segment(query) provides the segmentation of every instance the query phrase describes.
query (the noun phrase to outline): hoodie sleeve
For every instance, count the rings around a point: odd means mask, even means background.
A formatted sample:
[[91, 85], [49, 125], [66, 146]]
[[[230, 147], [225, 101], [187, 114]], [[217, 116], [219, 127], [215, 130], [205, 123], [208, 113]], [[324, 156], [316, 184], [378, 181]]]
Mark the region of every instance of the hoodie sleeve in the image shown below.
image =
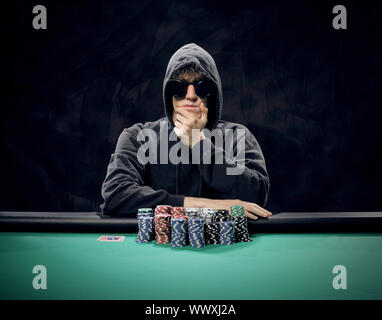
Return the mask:
[[[223, 159], [222, 164], [215, 163], [214, 165], [206, 164], [202, 158], [199, 167], [201, 177], [208, 186], [217, 192], [222, 199], [239, 199], [245, 201], [252, 202], [264, 207], [267, 201], [270, 186], [269, 179], [262, 151], [256, 139], [246, 127], [245, 130], [245, 135], [240, 136], [232, 145], [233, 156], [237, 154], [238, 145], [245, 145], [243, 162], [236, 163], [232, 160], [232, 156], [228, 156], [227, 151], [213, 144], [211, 140], [207, 138], [200, 141], [194, 148], [200, 148], [200, 155], [205, 156], [211, 149], [211, 159], [215, 160], [220, 157]], [[232, 169], [235, 174], [228, 174]], [[234, 136], [237, 136], [235, 131]]]
[[138, 208], [153, 208], [157, 205], [162, 204], [166, 204], [174, 206], [183, 206], [184, 200], [184, 195], [174, 195], [169, 193], [165, 190], [155, 190], [145, 184], [144, 178], [145, 174], [145, 166], [138, 161], [137, 154], [140, 144], [136, 139], [138, 130], [137, 125], [123, 131], [118, 140], [115, 152], [111, 156], [107, 171], [106, 177], [103, 183], [101, 192], [104, 202], [101, 206], [102, 213], [111, 216], [135, 216]]

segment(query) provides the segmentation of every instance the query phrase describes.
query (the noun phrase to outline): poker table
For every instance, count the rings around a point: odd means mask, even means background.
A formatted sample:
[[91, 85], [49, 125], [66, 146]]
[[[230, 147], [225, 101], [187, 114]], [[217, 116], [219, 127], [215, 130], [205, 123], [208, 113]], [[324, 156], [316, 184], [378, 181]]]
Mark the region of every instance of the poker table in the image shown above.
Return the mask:
[[[284, 212], [256, 221], [249, 220], [248, 227], [252, 241], [230, 245], [209, 245], [203, 248], [173, 248], [171, 244], [141, 243], [136, 242], [138, 228], [136, 219], [107, 217], [95, 212], [0, 212], [0, 299], [81, 299], [174, 300], [208, 300], [329, 299], [382, 299], [382, 212]], [[34, 287], [36, 276], [43, 276], [33, 268], [43, 265], [46, 289]], [[101, 235], [123, 235], [123, 241], [98, 241]], [[340, 289], [333, 284], [341, 284]]]

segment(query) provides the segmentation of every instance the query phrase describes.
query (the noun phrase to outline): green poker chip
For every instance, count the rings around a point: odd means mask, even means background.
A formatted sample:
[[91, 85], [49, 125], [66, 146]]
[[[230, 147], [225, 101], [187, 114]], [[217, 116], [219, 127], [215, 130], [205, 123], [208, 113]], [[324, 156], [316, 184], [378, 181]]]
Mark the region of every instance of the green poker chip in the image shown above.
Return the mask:
[[138, 213], [151, 213], [154, 211], [150, 208], [139, 208], [138, 211]]
[[239, 216], [244, 216], [244, 207], [239, 205], [235, 205], [230, 207], [231, 211], [231, 215], [232, 217]]

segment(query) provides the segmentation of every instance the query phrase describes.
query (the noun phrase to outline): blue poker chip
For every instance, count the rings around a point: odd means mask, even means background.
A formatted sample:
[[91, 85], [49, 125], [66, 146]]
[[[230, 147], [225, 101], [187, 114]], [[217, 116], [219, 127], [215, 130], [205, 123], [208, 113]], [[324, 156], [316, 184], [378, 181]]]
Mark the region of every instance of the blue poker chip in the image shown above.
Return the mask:
[[203, 218], [195, 217], [191, 217], [193, 218], [189, 218], [188, 231], [189, 238], [189, 242], [190, 246], [196, 248], [200, 248], [205, 247], [204, 226], [204, 220]]
[[153, 217], [154, 215], [154, 213], [152, 212], [141, 212], [143, 213], [138, 213], [137, 216], [137, 218], [144, 217]]
[[183, 247], [187, 245], [188, 231], [187, 224], [187, 220], [184, 218], [179, 218], [172, 218], [171, 221], [171, 243], [173, 247]]
[[220, 234], [219, 232], [220, 240], [220, 244], [227, 245], [231, 245], [235, 243], [235, 236], [234, 229], [234, 225], [233, 221], [221, 221], [220, 224]]
[[139, 229], [136, 241], [141, 243], [150, 242], [154, 240], [154, 234], [155, 236], [154, 229], [154, 218], [149, 216], [142, 216], [138, 218], [138, 227]]

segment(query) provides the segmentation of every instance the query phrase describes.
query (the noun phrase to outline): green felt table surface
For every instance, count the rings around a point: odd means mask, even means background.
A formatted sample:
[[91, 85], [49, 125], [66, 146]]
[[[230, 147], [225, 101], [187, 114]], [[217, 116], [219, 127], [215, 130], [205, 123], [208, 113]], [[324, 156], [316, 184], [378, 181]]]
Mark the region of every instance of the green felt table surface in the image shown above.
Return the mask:
[[[241, 300], [264, 299], [382, 299], [382, 234], [372, 233], [334, 234], [260, 234], [252, 235], [253, 242], [239, 243], [230, 246], [210, 245], [201, 249], [187, 247], [174, 249], [170, 244], [162, 245], [154, 243], [136, 243], [136, 234], [117, 234], [126, 236], [124, 242], [101, 242], [97, 240], [101, 233], [41, 233], [1, 232], [0, 237], [0, 299], [130, 299], [135, 300], [158, 299], [163, 300], [172, 299], [179, 300], [188, 299]], [[43, 265], [47, 272], [47, 290], [35, 290], [32, 285], [33, 278], [37, 275], [31, 272], [36, 265]], [[332, 271], [335, 265], [344, 265], [347, 273], [347, 289], [334, 290], [332, 282], [335, 275]]]

